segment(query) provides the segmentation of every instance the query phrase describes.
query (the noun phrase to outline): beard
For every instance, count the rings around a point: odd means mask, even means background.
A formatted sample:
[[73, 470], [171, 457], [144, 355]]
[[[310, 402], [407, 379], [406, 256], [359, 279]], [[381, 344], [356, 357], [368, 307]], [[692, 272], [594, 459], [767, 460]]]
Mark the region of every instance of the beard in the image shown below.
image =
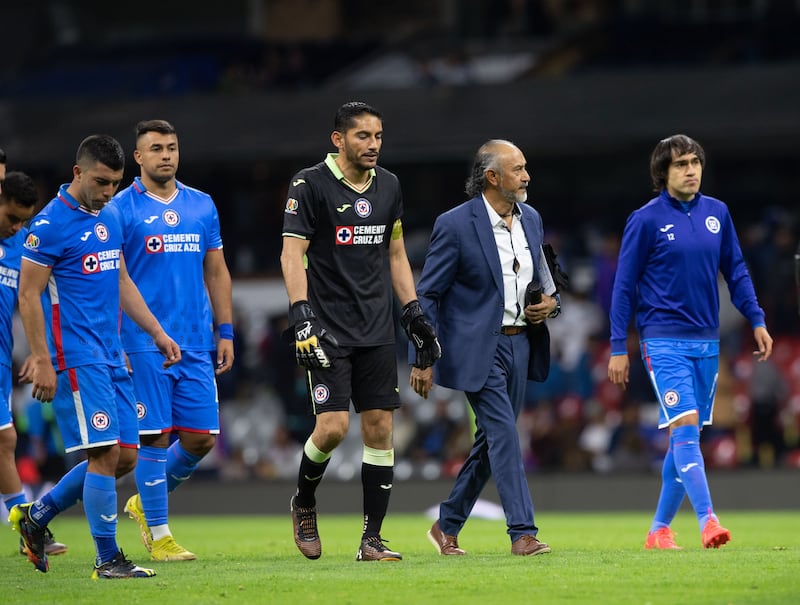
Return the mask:
[[524, 189], [520, 190], [520, 189], [513, 190], [501, 188], [500, 192], [503, 197], [507, 202], [512, 204], [525, 203], [527, 199], [527, 191]]

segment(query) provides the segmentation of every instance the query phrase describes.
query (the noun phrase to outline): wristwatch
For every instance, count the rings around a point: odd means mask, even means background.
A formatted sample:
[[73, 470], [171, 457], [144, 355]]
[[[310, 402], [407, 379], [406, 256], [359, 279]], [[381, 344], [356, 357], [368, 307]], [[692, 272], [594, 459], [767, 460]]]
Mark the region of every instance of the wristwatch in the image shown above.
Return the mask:
[[548, 316], [548, 318], [554, 318], [560, 315], [561, 311], [561, 303], [560, 294], [556, 293], [554, 297], [556, 301], [556, 307], [553, 312], [551, 312]]

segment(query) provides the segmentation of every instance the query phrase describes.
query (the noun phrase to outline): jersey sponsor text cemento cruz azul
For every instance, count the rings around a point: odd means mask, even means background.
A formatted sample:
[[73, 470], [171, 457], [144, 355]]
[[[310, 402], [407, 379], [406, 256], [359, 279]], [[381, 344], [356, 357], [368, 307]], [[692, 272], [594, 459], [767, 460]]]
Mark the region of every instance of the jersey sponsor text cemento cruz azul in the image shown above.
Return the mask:
[[367, 225], [339, 226], [337, 230], [336, 244], [340, 245], [378, 245], [383, 243], [386, 225]]

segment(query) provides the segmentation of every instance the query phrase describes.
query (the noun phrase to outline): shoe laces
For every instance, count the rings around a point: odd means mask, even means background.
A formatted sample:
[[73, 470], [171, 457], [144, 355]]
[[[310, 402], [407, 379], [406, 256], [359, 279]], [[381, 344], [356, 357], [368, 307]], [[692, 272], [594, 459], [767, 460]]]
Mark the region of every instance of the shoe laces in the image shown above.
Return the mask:
[[305, 507], [295, 507], [295, 512], [298, 523], [298, 528], [301, 539], [315, 539], [317, 532], [317, 525], [316, 512], [313, 508]]
[[164, 551], [170, 553], [177, 554], [184, 553], [185, 549], [181, 546], [170, 536], [166, 541], [162, 544], [157, 545], [158, 550]]
[[385, 552], [389, 550], [384, 544], [384, 541], [389, 543], [389, 540], [385, 540], [381, 538], [378, 534], [377, 536], [368, 536], [363, 539], [367, 546], [369, 546], [380, 552]]

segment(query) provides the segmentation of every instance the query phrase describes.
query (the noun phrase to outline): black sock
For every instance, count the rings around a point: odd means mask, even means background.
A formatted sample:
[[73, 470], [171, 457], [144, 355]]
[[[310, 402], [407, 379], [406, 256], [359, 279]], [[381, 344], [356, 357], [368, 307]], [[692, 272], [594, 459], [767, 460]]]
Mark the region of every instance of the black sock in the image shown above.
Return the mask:
[[325, 470], [328, 465], [330, 458], [321, 463], [316, 463], [309, 459], [307, 455], [303, 453], [300, 466], [298, 478], [298, 491], [295, 500], [296, 506], [307, 507], [312, 507], [316, 506], [315, 492], [324, 474]]
[[381, 526], [387, 511], [390, 497], [393, 478], [393, 466], [377, 466], [362, 462], [362, 473], [364, 520], [363, 537], [380, 535]]

